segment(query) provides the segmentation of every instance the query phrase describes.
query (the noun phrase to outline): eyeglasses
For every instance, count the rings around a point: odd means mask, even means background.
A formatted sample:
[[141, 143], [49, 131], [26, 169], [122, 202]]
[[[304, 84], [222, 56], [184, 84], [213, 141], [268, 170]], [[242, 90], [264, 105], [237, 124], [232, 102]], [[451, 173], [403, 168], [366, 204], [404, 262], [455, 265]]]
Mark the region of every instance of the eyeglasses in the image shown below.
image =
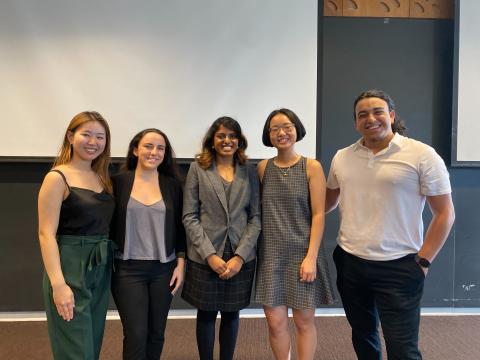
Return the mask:
[[238, 135], [234, 133], [225, 134], [223, 133], [219, 133], [214, 136], [217, 138], [217, 139], [222, 141], [228, 138], [230, 140], [236, 140], [238, 139]]
[[274, 126], [269, 129], [269, 131], [270, 133], [275, 135], [279, 133], [280, 130], [282, 130], [286, 133], [289, 133], [293, 131], [294, 127], [294, 125], [292, 124], [283, 124], [285, 125], [278, 126]]

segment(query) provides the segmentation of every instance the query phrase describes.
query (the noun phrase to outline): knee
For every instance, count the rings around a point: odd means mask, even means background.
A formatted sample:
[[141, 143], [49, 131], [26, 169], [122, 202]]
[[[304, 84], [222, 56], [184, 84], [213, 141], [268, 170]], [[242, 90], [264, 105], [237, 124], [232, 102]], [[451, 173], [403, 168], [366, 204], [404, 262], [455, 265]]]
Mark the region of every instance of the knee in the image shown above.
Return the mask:
[[315, 326], [314, 319], [314, 315], [313, 311], [294, 311], [293, 318], [295, 326], [297, 332], [311, 331]]
[[221, 314], [221, 318], [222, 322], [234, 322], [239, 320], [239, 311], [227, 312], [223, 312], [222, 310]]
[[275, 316], [267, 316], [267, 322], [269, 331], [272, 336], [278, 336], [287, 332], [288, 332], [288, 319], [287, 317]]
[[130, 326], [132, 327], [124, 327], [124, 336], [128, 343], [134, 343], [139, 345], [140, 344], [145, 343], [146, 345], [147, 339], [148, 331], [146, 327], [137, 326], [135, 327]]
[[208, 311], [198, 310], [197, 313], [197, 324], [198, 322], [203, 323], [215, 323], [218, 311]]

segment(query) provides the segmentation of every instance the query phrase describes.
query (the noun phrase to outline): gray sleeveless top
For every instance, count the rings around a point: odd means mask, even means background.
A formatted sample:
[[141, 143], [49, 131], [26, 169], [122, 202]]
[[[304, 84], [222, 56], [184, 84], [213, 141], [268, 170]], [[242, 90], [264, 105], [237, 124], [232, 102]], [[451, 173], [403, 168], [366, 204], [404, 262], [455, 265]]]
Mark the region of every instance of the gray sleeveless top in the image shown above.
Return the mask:
[[262, 181], [262, 237], [258, 243], [259, 252], [257, 272], [255, 301], [265, 305], [274, 306], [285, 305], [296, 309], [309, 308], [315, 308], [323, 304], [333, 303], [333, 292], [323, 247], [320, 249], [317, 260], [317, 279], [311, 283], [300, 282], [299, 277], [300, 266], [306, 255], [309, 246], [312, 214], [311, 210], [309, 186], [306, 168], [307, 159], [302, 157], [297, 163], [288, 168], [280, 168], [273, 163], [273, 159], [268, 160]]

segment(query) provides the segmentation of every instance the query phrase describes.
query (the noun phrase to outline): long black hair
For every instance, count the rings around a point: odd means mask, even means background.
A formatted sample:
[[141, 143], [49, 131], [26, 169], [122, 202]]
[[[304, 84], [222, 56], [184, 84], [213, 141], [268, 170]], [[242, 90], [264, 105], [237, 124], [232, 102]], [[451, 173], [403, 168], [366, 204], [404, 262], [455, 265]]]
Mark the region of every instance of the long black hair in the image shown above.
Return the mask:
[[129, 144], [127, 155], [124, 162], [123, 166], [123, 170], [135, 170], [137, 166], [138, 161], [138, 157], [134, 153], [134, 149], [137, 148], [141, 140], [146, 134], [151, 133], [155, 133], [160, 135], [164, 138], [166, 146], [163, 160], [156, 170], [161, 174], [171, 176], [177, 179], [180, 179], [178, 167], [175, 160], [175, 156], [174, 151], [168, 138], [166, 134], [160, 130], [155, 128], [149, 128], [141, 131], [135, 135], [132, 139]]

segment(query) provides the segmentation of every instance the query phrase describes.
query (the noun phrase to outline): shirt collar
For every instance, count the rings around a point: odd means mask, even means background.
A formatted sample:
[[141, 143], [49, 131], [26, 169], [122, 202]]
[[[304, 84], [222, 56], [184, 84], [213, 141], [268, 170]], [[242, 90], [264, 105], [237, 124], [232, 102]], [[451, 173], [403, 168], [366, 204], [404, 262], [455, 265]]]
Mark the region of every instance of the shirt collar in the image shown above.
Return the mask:
[[[405, 137], [397, 133], [395, 133], [393, 137], [385, 151], [396, 148], [399, 149], [401, 148], [404, 141]], [[357, 151], [362, 149], [368, 151], [369, 149], [363, 145], [363, 138], [360, 138], [359, 140], [354, 143], [354, 151]]]

